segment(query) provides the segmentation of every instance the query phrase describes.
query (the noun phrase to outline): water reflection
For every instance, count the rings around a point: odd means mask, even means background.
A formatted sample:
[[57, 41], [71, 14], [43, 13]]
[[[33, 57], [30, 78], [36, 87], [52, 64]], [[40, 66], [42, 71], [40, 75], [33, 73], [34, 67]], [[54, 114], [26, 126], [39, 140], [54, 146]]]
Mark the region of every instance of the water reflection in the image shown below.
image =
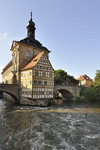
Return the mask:
[[87, 104], [80, 104], [78, 105], [74, 104], [70, 104], [66, 106], [62, 107], [48, 107], [40, 108], [42, 107], [22, 106], [11, 105], [5, 100], [1, 100], [0, 103], [0, 140], [1, 149], [0, 150], [50, 150], [99, 150], [100, 148], [100, 108], [96, 106], [94, 109], [94, 105], [89, 108], [90, 113], [89, 111], [90, 116], [89, 117], [85, 117], [84, 112], [88, 111], [87, 110], [87, 109], [83, 107]]

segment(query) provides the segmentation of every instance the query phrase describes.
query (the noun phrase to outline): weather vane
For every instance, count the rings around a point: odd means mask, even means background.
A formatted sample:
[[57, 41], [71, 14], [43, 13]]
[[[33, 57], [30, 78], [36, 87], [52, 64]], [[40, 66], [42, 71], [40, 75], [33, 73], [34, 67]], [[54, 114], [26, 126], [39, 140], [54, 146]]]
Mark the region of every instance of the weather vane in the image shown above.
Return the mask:
[[31, 10], [31, 21], [32, 19], [32, 8]]

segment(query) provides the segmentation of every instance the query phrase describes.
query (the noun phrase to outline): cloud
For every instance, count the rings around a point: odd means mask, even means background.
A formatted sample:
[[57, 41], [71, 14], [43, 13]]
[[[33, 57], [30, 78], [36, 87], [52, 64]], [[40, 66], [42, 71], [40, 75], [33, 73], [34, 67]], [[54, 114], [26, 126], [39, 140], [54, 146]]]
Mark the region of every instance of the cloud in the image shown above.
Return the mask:
[[8, 37], [8, 33], [6, 31], [4, 34], [0, 34], [0, 40], [6, 39]]
[[8, 34], [9, 33], [4, 33], [3, 36], [5, 38], [7, 38]]

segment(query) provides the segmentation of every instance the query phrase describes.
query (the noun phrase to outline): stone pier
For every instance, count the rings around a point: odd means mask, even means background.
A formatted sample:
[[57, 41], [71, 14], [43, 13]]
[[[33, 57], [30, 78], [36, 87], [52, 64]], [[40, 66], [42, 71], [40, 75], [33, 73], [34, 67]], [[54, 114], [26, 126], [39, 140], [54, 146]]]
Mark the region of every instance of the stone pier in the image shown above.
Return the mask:
[[0, 92], [0, 99], [3, 98], [3, 92]]

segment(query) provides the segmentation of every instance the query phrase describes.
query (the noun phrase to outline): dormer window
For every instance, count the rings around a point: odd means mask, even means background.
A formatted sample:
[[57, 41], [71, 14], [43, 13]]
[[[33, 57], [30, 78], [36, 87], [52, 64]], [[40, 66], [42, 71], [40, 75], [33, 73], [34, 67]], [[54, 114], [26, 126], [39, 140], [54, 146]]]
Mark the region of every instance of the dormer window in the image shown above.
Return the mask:
[[28, 57], [30, 57], [30, 51], [27, 50], [26, 55]]
[[36, 59], [33, 61], [36, 62], [38, 60]]

